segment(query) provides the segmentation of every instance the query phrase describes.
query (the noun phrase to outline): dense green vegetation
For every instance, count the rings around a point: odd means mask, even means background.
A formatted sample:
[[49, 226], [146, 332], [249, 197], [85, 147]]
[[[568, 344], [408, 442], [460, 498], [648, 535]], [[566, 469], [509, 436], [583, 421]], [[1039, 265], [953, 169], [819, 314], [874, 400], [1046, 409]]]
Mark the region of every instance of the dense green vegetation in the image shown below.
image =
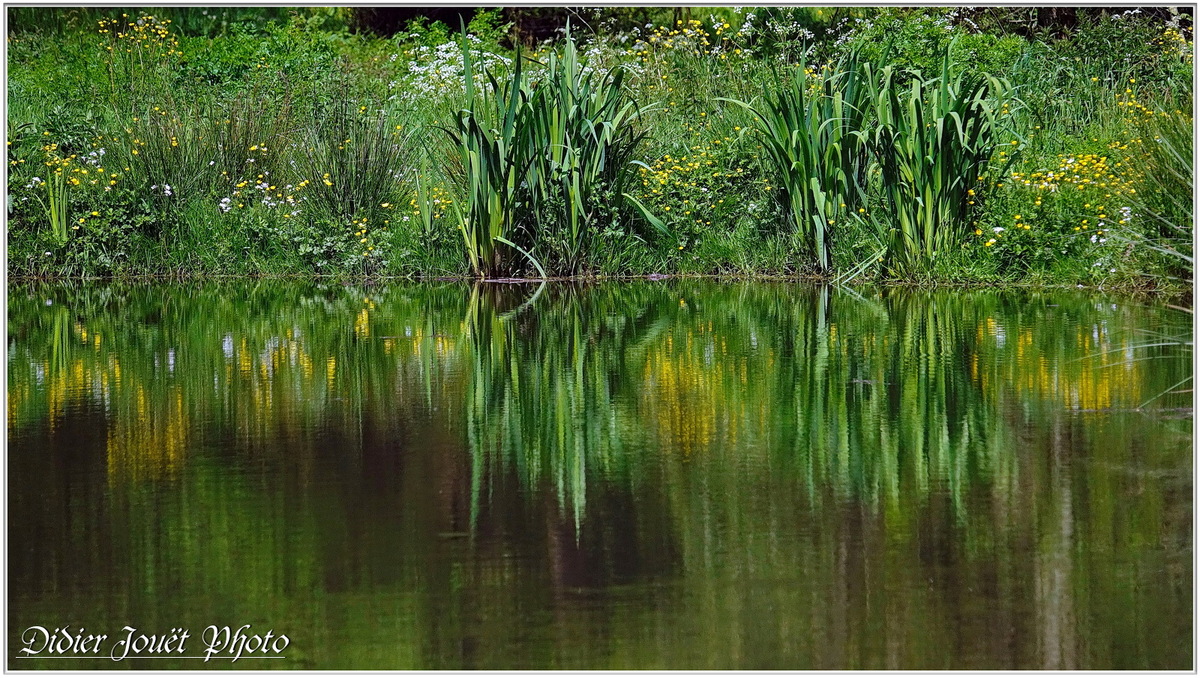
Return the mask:
[[1082, 11], [1070, 22], [1021, 24], [1022, 9], [793, 8], [611, 9], [577, 12], [558, 39], [524, 44], [501, 10], [479, 12], [466, 28], [418, 19], [391, 37], [363, 30], [362, 12], [325, 8], [11, 9], [8, 39], [8, 273], [38, 276], [165, 274], [299, 274], [449, 276], [745, 274], [1183, 287], [1191, 280], [1192, 41], [1190, 16], [1164, 10]]

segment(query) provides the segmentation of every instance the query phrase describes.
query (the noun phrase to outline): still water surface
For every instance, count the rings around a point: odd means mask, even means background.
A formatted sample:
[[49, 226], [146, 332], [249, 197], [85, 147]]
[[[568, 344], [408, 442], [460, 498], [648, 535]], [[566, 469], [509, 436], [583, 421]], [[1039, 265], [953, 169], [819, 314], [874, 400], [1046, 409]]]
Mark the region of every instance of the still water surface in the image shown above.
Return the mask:
[[285, 659], [243, 659], [232, 668], [384, 669], [653, 669], [1192, 668], [1192, 404], [1190, 390], [1191, 354], [1170, 346], [1143, 347], [1165, 331], [1190, 336], [1189, 315], [1082, 292], [834, 290], [791, 285], [668, 280], [585, 286], [426, 284], [364, 286], [270, 281], [196, 285], [10, 285], [8, 359], [8, 668], [218, 669], [187, 659], [91, 660], [14, 658], [29, 625], [82, 627], [117, 638], [126, 624], [148, 634], [244, 623], [290, 637]]

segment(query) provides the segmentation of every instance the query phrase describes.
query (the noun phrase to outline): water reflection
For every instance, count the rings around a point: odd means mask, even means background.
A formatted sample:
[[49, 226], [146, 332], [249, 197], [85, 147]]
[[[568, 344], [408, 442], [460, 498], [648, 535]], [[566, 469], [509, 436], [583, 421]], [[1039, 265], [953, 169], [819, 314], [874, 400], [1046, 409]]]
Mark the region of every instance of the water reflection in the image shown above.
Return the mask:
[[289, 628], [293, 651], [273, 668], [1181, 668], [1191, 663], [1191, 395], [1171, 392], [1191, 371], [1190, 355], [1169, 346], [1141, 347], [1143, 329], [1191, 322], [1177, 312], [1064, 293], [841, 290], [787, 285], [664, 281], [605, 285], [430, 285], [354, 286], [267, 282], [186, 286], [12, 287], [9, 296], [10, 644], [28, 624], [159, 625], [242, 623]]

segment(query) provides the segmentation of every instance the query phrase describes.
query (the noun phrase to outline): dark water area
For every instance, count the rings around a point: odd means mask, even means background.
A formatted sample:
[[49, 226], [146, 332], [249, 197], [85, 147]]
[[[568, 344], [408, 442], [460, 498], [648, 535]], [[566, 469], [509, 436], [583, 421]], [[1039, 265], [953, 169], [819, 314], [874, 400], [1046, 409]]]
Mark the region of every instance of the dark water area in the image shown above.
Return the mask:
[[[665, 280], [593, 285], [403, 284], [372, 286], [269, 281], [178, 285], [10, 285], [8, 311], [8, 669], [1192, 669], [1193, 662], [1192, 354], [1169, 338], [1192, 339], [1188, 314], [1093, 293], [819, 288], [786, 284]], [[248, 625], [248, 633], [288, 636], [281, 655], [203, 656], [205, 628]], [[99, 652], [20, 654], [32, 625], [108, 635]], [[188, 629], [192, 638], [155, 658], [110, 659], [126, 625], [145, 635]]]

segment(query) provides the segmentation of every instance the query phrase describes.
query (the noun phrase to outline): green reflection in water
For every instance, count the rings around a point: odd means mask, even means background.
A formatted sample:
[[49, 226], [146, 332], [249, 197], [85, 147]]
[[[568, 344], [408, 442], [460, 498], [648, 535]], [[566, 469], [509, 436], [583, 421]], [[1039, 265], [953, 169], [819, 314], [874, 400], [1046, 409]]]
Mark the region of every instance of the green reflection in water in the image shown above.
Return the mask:
[[[1167, 346], [1140, 348], [1144, 329], [1191, 322], [1176, 312], [1067, 293], [823, 289], [788, 285], [667, 281], [589, 286], [411, 285], [368, 287], [267, 282], [199, 286], [13, 287], [9, 299], [10, 645], [28, 624], [77, 624], [106, 628], [250, 623], [290, 633], [289, 659], [236, 668], [1177, 668], [1191, 665], [1191, 394], [1162, 394], [1191, 374], [1191, 355]], [[183, 661], [146, 668], [197, 668]]]

